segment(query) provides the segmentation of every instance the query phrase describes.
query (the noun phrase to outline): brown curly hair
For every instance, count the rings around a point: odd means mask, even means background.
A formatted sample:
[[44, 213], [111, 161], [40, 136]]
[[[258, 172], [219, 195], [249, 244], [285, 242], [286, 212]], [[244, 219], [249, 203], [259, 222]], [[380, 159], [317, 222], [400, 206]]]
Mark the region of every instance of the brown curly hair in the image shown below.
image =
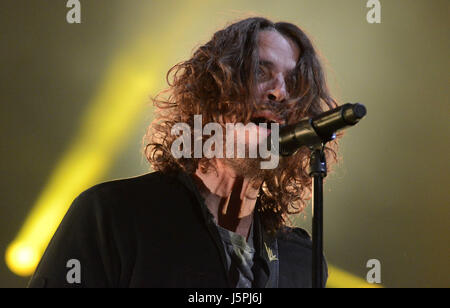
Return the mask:
[[[265, 30], [274, 30], [296, 43], [300, 50], [300, 56], [295, 68], [295, 73], [286, 81], [289, 96], [293, 98], [283, 106], [288, 112], [288, 123], [293, 123], [305, 117], [312, 117], [337, 106], [336, 101], [329, 95], [323, 71], [315, 49], [306, 34], [296, 25], [285, 22], [274, 23], [265, 18], [256, 17], [241, 20], [214, 34], [211, 40], [196, 50], [191, 59], [177, 64], [170, 69], [166, 77], [169, 88], [156, 96], [153, 101], [157, 109], [157, 115], [144, 136], [144, 154], [154, 170], [168, 173], [182, 170], [191, 175], [199, 168], [206, 170], [214, 165], [206, 158], [185, 158], [175, 159], [171, 152], [171, 146], [177, 136], [171, 134], [172, 127], [177, 123], [186, 123], [193, 128], [195, 115], [202, 115], [203, 125], [212, 122], [221, 122], [225, 119], [234, 119], [234, 122], [248, 123], [257, 107], [254, 91], [259, 63], [257, 40], [258, 32]], [[266, 231], [274, 233], [289, 221], [288, 215], [300, 213], [305, 207], [311, 196], [311, 181], [307, 169], [309, 164], [310, 150], [302, 147], [295, 155], [281, 159], [279, 167], [264, 178], [259, 199], [260, 203], [257, 209], [260, 213], [262, 222]], [[336, 161], [336, 142], [332, 142], [324, 149], [328, 160]]]

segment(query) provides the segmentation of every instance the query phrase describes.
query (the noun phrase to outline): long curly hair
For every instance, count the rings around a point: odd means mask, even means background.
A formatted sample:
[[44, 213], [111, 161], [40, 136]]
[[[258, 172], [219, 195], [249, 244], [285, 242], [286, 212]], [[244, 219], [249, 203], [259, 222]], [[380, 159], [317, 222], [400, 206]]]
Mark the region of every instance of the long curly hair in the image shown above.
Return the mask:
[[[293, 123], [305, 117], [312, 117], [337, 106], [336, 101], [331, 97], [327, 88], [323, 70], [315, 50], [309, 38], [300, 28], [293, 24], [285, 22], [274, 23], [265, 18], [255, 17], [239, 21], [215, 33], [211, 40], [197, 49], [191, 59], [177, 64], [170, 69], [166, 77], [169, 87], [152, 99], [157, 108], [156, 117], [148, 128], [143, 141], [145, 156], [153, 170], [168, 173], [182, 171], [192, 175], [199, 168], [204, 171], [214, 167], [210, 159], [204, 158], [174, 158], [171, 152], [172, 143], [179, 137], [171, 134], [172, 127], [177, 123], [186, 123], [194, 128], [194, 115], [202, 115], [203, 125], [212, 122], [221, 122], [225, 118], [232, 118], [235, 122], [248, 123], [254, 111], [258, 108], [254, 91], [256, 85], [259, 62], [257, 43], [258, 32], [265, 30], [277, 31], [297, 44], [300, 50], [300, 56], [295, 68], [295, 72], [290, 79], [286, 81], [290, 99], [286, 104], [288, 124]], [[288, 215], [300, 213], [306, 206], [307, 200], [311, 199], [311, 179], [308, 173], [310, 150], [302, 147], [295, 155], [281, 159], [279, 167], [264, 179], [260, 192], [258, 209], [265, 231], [276, 232], [289, 222]], [[336, 161], [337, 142], [332, 142], [324, 149], [328, 160]]]

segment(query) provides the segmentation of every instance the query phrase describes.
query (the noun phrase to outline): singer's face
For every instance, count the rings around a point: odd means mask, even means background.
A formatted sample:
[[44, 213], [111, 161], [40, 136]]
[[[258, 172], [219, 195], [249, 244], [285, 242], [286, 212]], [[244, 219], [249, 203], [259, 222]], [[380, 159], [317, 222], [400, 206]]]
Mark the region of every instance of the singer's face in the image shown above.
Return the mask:
[[[244, 132], [237, 132], [246, 135], [245, 143], [248, 148], [254, 150], [258, 147], [258, 143], [270, 133], [270, 129], [266, 130], [258, 125], [260, 123], [268, 123], [275, 122], [281, 125], [285, 123], [283, 112], [278, 112], [268, 109], [264, 109], [263, 106], [273, 104], [277, 110], [283, 109], [283, 105], [289, 97], [287, 90], [286, 81], [295, 68], [299, 57], [300, 51], [296, 44], [276, 31], [270, 30], [260, 31], [258, 38], [259, 68], [257, 78], [256, 99], [259, 107], [252, 116], [251, 122], [256, 123], [255, 132], [250, 129]], [[226, 164], [232, 167], [238, 175], [257, 177], [273, 170], [260, 170], [259, 159], [244, 158], [246, 159], [225, 159]], [[255, 134], [256, 138], [248, 138], [250, 134]]]
[[[254, 89], [256, 96], [258, 108], [252, 115], [251, 121], [257, 125], [261, 123], [267, 123], [269, 130], [257, 126], [256, 131], [258, 141], [268, 136], [270, 132], [270, 123], [275, 122], [281, 125], [285, 124], [288, 106], [286, 106], [286, 101], [289, 97], [286, 81], [293, 73], [299, 57], [300, 50], [296, 43], [285, 37], [275, 30], [264, 30], [259, 33], [258, 38], [258, 45], [259, 63], [256, 89]], [[250, 148], [258, 146], [255, 142], [246, 142]]]
[[[299, 58], [300, 50], [296, 43], [280, 34], [279, 32], [272, 30], [261, 31], [258, 38], [259, 68], [257, 78], [257, 83], [256, 96], [260, 106], [269, 105], [278, 110], [289, 97], [286, 81], [290, 76], [295, 68]], [[284, 119], [284, 115], [279, 112], [261, 111], [256, 113], [257, 117], [260, 115], [270, 121], [274, 121], [283, 124]]]

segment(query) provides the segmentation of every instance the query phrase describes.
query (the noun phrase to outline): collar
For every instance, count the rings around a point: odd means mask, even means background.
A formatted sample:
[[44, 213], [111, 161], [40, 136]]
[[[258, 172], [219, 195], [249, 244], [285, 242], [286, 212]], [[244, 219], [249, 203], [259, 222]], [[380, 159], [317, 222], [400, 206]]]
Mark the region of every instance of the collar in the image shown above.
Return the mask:
[[[278, 287], [279, 266], [278, 253], [278, 247], [276, 237], [271, 236], [264, 232], [259, 212], [260, 202], [259, 197], [255, 207], [253, 223], [253, 242], [255, 250], [254, 263], [252, 269], [254, 276], [253, 287], [260, 288], [274, 288]], [[223, 243], [218, 230], [215, 224], [214, 219], [207, 207], [204, 200], [190, 175], [182, 171], [178, 173], [177, 177], [194, 195], [199, 205], [199, 209], [209, 232], [216, 245], [223, 264], [223, 273], [227, 278], [228, 283], [231, 287], [231, 283], [227, 273], [227, 261], [224, 248]]]
[[270, 235], [264, 231], [259, 211], [260, 207], [260, 200], [258, 199], [255, 207], [254, 218], [255, 225], [254, 234], [254, 243], [256, 252], [255, 254], [253, 271], [255, 278], [253, 286], [257, 288], [277, 288], [278, 286], [279, 269], [278, 250], [278, 246], [276, 237]]

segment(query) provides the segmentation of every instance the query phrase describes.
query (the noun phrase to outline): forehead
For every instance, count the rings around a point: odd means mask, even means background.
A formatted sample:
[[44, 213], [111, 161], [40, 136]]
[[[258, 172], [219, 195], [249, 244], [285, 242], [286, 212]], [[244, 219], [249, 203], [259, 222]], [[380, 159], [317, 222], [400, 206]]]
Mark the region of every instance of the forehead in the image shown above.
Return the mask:
[[290, 39], [282, 35], [278, 32], [274, 30], [263, 30], [258, 35], [258, 51], [260, 60], [266, 62], [271, 62], [277, 70], [283, 71], [287, 71], [291, 70], [295, 67], [297, 62], [299, 58], [300, 51], [298, 46]]

